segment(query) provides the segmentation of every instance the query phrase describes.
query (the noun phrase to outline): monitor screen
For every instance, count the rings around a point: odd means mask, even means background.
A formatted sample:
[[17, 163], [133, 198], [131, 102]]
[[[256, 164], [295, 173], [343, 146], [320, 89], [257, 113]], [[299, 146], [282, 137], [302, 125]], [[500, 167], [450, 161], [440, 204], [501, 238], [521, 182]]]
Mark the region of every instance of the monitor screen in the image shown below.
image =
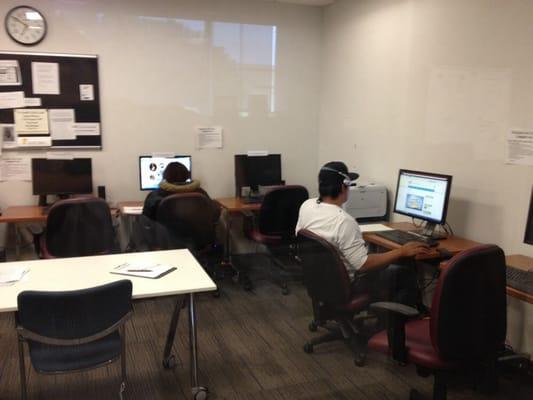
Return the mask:
[[529, 209], [526, 225], [524, 237], [524, 243], [531, 244], [533, 244], [533, 187], [532, 189], [530, 198]]
[[92, 166], [90, 158], [65, 159], [48, 159], [34, 158], [32, 161], [32, 171], [33, 195], [41, 195], [82, 194], [93, 194], [92, 176]]
[[237, 155], [235, 157], [235, 162], [236, 182], [238, 186], [247, 186], [252, 188], [252, 190], [257, 191], [259, 186], [270, 186], [282, 184], [281, 159], [281, 154], [270, 154], [272, 155], [259, 156]]
[[399, 174], [394, 208], [394, 212], [434, 223], [442, 224], [445, 222], [452, 179], [453, 176], [400, 169]]
[[191, 156], [185, 155], [175, 156], [170, 157], [160, 156], [139, 156], [139, 165], [140, 187], [141, 190], [154, 190], [159, 188], [159, 184], [163, 178], [163, 173], [167, 165], [172, 162], [178, 162], [182, 164], [191, 172]]

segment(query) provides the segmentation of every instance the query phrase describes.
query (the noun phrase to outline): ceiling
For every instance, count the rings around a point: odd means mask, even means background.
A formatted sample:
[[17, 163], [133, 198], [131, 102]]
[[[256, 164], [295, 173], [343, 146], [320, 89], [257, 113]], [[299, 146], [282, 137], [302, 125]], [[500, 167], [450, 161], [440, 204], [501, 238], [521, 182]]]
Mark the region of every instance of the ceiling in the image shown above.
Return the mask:
[[323, 6], [331, 4], [335, 2], [337, 0], [264, 0], [266, 1], [270, 1], [283, 3], [287, 3], [303, 5], [316, 6]]

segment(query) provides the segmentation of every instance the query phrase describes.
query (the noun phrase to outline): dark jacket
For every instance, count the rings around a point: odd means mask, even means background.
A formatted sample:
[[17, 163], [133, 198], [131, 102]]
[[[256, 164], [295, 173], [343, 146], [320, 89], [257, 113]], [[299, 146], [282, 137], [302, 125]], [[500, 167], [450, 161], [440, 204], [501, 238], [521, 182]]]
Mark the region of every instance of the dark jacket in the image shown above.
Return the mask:
[[[206, 191], [201, 188], [198, 181], [193, 180], [192, 182], [184, 184], [174, 184], [164, 181], [160, 182], [160, 188], [148, 194], [145, 200], [142, 214], [153, 220], [156, 220], [157, 210], [162, 199], [170, 195], [180, 193], [191, 193], [193, 192], [202, 194], [209, 198], [210, 198]], [[217, 202], [211, 201], [215, 217], [215, 220], [218, 220], [221, 210]]]

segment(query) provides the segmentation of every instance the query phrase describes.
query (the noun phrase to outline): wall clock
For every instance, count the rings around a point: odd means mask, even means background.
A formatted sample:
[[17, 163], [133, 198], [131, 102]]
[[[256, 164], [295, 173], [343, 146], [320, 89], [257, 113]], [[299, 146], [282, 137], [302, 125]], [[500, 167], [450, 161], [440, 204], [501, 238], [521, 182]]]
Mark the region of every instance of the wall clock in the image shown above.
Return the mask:
[[5, 17], [5, 28], [9, 36], [18, 43], [24, 45], [35, 45], [42, 41], [46, 35], [47, 29], [46, 21], [42, 13], [33, 7], [25, 6], [19, 6], [10, 10]]

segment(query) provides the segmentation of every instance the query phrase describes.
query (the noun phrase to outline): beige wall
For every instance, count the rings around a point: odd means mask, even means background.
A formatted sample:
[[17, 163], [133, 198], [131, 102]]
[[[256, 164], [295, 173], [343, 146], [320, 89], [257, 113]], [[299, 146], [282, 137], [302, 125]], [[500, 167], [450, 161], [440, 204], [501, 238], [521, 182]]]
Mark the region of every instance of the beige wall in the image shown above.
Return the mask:
[[[393, 195], [399, 167], [454, 175], [448, 220], [457, 234], [480, 241], [500, 244], [508, 254], [517, 253], [533, 256], [533, 247], [522, 243], [533, 175], [533, 167], [505, 165], [505, 135], [513, 128], [533, 130], [533, 38], [530, 17], [533, 13], [533, 3], [515, 0], [364, 0], [358, 1], [342, 0], [326, 8], [324, 19], [324, 40], [320, 119], [319, 160], [342, 159], [361, 174], [361, 180], [385, 183]], [[515, 345], [530, 352], [533, 348], [532, 305], [512, 302], [509, 309], [509, 336]]]

